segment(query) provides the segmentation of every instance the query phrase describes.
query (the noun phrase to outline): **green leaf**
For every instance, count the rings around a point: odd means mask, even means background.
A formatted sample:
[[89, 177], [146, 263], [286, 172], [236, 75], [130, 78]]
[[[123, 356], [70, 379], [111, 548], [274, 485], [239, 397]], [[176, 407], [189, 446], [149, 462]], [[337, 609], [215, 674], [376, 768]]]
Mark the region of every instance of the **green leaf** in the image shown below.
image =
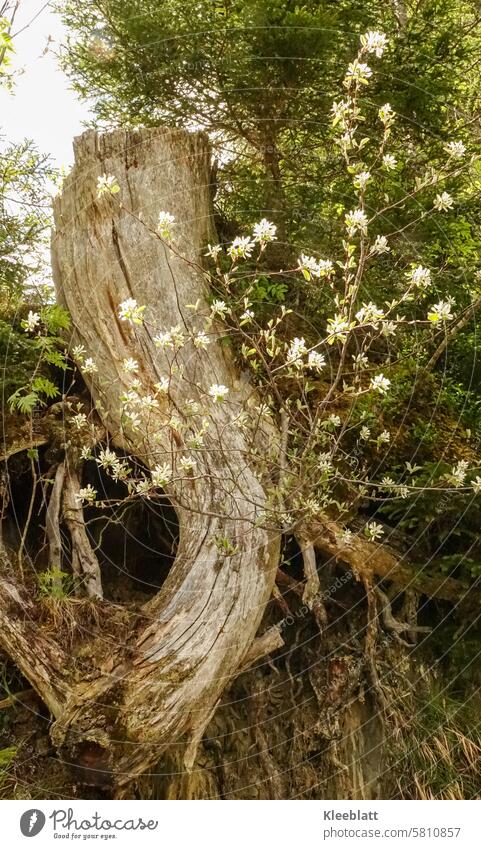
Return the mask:
[[32, 412], [39, 401], [38, 395], [32, 391], [23, 396], [20, 394], [22, 390], [18, 390], [7, 400], [11, 410], [17, 410], [24, 414], [28, 414]]
[[68, 367], [66, 361], [65, 356], [63, 353], [56, 350], [46, 351], [44, 355], [45, 361], [63, 370], [67, 370]]
[[57, 304], [55, 304], [44, 308], [41, 312], [41, 319], [48, 329], [49, 333], [54, 334], [58, 332], [59, 330], [68, 329], [70, 325], [70, 317], [68, 313], [64, 308]]
[[39, 376], [33, 381], [32, 385], [32, 389], [34, 393], [41, 393], [45, 395], [48, 399], [52, 399], [56, 397], [60, 394], [58, 389], [53, 382], [43, 376]]

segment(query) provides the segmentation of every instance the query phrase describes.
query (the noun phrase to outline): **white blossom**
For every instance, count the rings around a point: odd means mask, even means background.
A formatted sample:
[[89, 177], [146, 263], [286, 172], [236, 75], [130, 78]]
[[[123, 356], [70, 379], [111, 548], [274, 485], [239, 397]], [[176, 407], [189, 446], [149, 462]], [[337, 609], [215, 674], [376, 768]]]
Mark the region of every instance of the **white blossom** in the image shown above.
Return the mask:
[[75, 360], [82, 360], [86, 352], [86, 350], [84, 346], [83, 345], [79, 345], [74, 347], [72, 351], [72, 355]]
[[395, 169], [397, 165], [397, 161], [395, 157], [393, 155], [389, 154], [385, 154], [383, 157], [383, 164], [386, 170], [390, 171]]
[[148, 394], [143, 397], [139, 399], [139, 404], [142, 410], [151, 410], [156, 409], [160, 406], [158, 400], [149, 394]]
[[166, 331], [167, 332], [162, 332], [156, 335], [153, 340], [156, 347], [162, 350], [171, 349], [173, 348], [173, 343], [170, 332]]
[[97, 366], [93, 359], [90, 357], [85, 359], [82, 367], [82, 371], [86, 374], [93, 374], [99, 371], [98, 370]]
[[454, 158], [459, 159], [463, 158], [466, 152], [466, 147], [462, 141], [451, 141], [445, 146], [445, 150]]
[[319, 275], [321, 278], [330, 276], [334, 271], [334, 266], [331, 260], [320, 259], [318, 264], [319, 268]]
[[131, 358], [125, 358], [123, 361], [123, 370], [127, 372], [137, 372], [139, 368], [139, 364], [135, 359]]
[[185, 340], [184, 335], [179, 325], [170, 327], [170, 337], [173, 345], [175, 349], [179, 349], [183, 347]]
[[312, 256], [305, 256], [307, 255], [302, 253], [298, 261], [299, 263], [299, 267], [307, 281], [309, 280], [313, 277], [320, 277], [319, 265], [316, 259]]
[[185, 472], [188, 473], [192, 471], [196, 464], [196, 461], [192, 457], [188, 456], [183, 456], [185, 457], [180, 458], [179, 463], [180, 468]]
[[378, 235], [375, 240], [371, 248], [372, 253], [378, 254], [380, 255], [389, 252], [390, 250], [386, 236]]
[[40, 316], [36, 311], [35, 313], [31, 309], [28, 313], [27, 319], [23, 320], [21, 324], [23, 328], [29, 332], [33, 332], [40, 322]]
[[353, 532], [348, 529], [343, 529], [339, 535], [339, 539], [342, 545], [346, 546], [350, 546], [352, 543], [354, 535]]
[[120, 320], [136, 324], [142, 324], [143, 318], [143, 313], [145, 309], [145, 306], [139, 306], [134, 298], [129, 298], [119, 304], [119, 316]]
[[325, 357], [320, 353], [316, 351], [310, 351], [308, 357], [308, 367], [316, 371], [321, 371], [326, 364]]
[[319, 455], [318, 462], [318, 466], [321, 472], [329, 472], [333, 470], [331, 456], [328, 452], [324, 452]]
[[347, 337], [350, 326], [349, 321], [341, 314], [336, 314], [333, 318], [329, 318], [327, 324], [327, 333], [328, 331], [327, 343], [331, 345], [337, 340], [344, 341]]
[[445, 191], [441, 194], [437, 194], [435, 199], [433, 203], [433, 207], [438, 211], [447, 211], [453, 208], [454, 202], [453, 197], [447, 192]]
[[307, 353], [307, 349], [304, 338], [295, 337], [291, 342], [286, 354], [287, 362], [298, 369], [302, 369], [303, 367], [302, 357]]
[[452, 298], [445, 301], [440, 301], [432, 306], [431, 306], [427, 316], [428, 320], [434, 323], [445, 322], [453, 319], [452, 309], [453, 303]]
[[246, 258], [250, 257], [255, 246], [255, 242], [251, 241], [249, 237], [237, 237], [227, 251], [232, 260], [240, 258]]
[[388, 337], [396, 334], [397, 327], [396, 323], [392, 321], [383, 321], [381, 324], [381, 336]]
[[355, 175], [354, 180], [354, 186], [359, 189], [364, 190], [367, 185], [371, 179], [371, 173], [368, 171], [362, 171]]
[[187, 446], [195, 450], [199, 450], [203, 448], [204, 444], [204, 439], [202, 433], [199, 432], [190, 439]]
[[173, 227], [175, 223], [175, 218], [171, 213], [164, 211], [160, 211], [158, 218], [158, 227], [161, 238], [167, 241], [172, 238], [172, 233]]
[[378, 442], [380, 443], [384, 443], [389, 444], [389, 443], [391, 439], [391, 435], [389, 431], [385, 430], [384, 429], [378, 437]]
[[179, 325], [171, 327], [170, 331], [165, 331], [156, 335], [153, 340], [156, 346], [157, 347], [162, 350], [173, 349], [179, 349], [183, 346], [185, 341], [184, 336]]
[[102, 468], [107, 469], [114, 465], [118, 464], [119, 461], [117, 456], [114, 452], [107, 448], [100, 450], [97, 460], [97, 464]]
[[91, 460], [92, 458], [92, 454], [91, 447], [89, 446], [83, 446], [81, 450], [80, 456], [82, 460]]
[[91, 503], [95, 502], [97, 496], [97, 492], [90, 483], [85, 487], [80, 489], [78, 493], [75, 495], [75, 499], [81, 503]]
[[334, 267], [331, 260], [317, 260], [313, 257], [302, 254], [298, 261], [299, 263], [299, 268], [302, 272], [305, 279], [309, 281], [313, 277], [319, 278], [328, 276], [333, 273]]
[[452, 469], [451, 473], [447, 475], [447, 479], [455, 488], [459, 488], [464, 484], [469, 466], [468, 461], [460, 460]]
[[254, 241], [262, 244], [276, 240], [276, 226], [263, 217], [260, 222], [256, 223], [253, 228]]
[[353, 145], [354, 134], [347, 130], [339, 139], [339, 143], [341, 147], [345, 152], [351, 149]]
[[477, 476], [473, 479], [471, 481], [471, 486], [475, 494], [479, 494], [481, 491], [481, 477]]
[[212, 398], [214, 402], [221, 402], [225, 399], [229, 392], [229, 389], [225, 385], [219, 384], [212, 384], [209, 390], [209, 394]]
[[148, 495], [151, 487], [151, 482], [144, 477], [135, 482], [134, 486], [136, 494], [143, 495]]
[[395, 117], [395, 113], [390, 104], [386, 103], [379, 109], [378, 114], [381, 121], [386, 127], [391, 125]]
[[170, 380], [166, 377], [162, 377], [159, 382], [155, 383], [155, 389], [161, 394], [167, 394], [169, 390], [170, 384]]
[[360, 209], [355, 209], [346, 214], [345, 219], [345, 223], [350, 236], [354, 235], [358, 230], [364, 235], [367, 231], [368, 219], [366, 213]]
[[76, 428], [80, 430], [87, 422], [87, 418], [86, 414], [82, 413], [79, 413], [73, 417], [72, 421]]
[[157, 464], [151, 472], [151, 476], [153, 487], [159, 487], [164, 488], [169, 482], [172, 476], [172, 470], [168, 464]]
[[370, 30], [361, 36], [361, 46], [368, 52], [374, 53], [379, 58], [381, 57], [388, 44], [386, 35], [380, 31]]
[[174, 430], [178, 432], [181, 432], [183, 428], [182, 420], [178, 417], [180, 416], [172, 415], [169, 421], [169, 427]]
[[365, 534], [369, 540], [374, 541], [382, 537], [384, 533], [383, 526], [373, 521], [367, 524], [364, 529]]
[[364, 303], [355, 316], [359, 324], [374, 324], [374, 325], [384, 317], [384, 312], [375, 305], [372, 301], [368, 303]]
[[381, 394], [386, 394], [392, 382], [381, 373], [371, 379], [371, 383], [370, 385], [371, 389], [377, 391]]
[[431, 285], [431, 274], [430, 270], [420, 265], [412, 268], [406, 275], [408, 281], [418, 288], [425, 289]]
[[212, 246], [208, 243], [208, 249], [205, 255], [215, 260], [216, 260], [218, 255], [222, 252], [222, 246], [219, 244]]
[[340, 101], [334, 101], [332, 106], [331, 111], [333, 115], [333, 125], [336, 126], [339, 122], [343, 128], [346, 126], [346, 120], [350, 113], [352, 113], [353, 107], [348, 101], [342, 100]]
[[346, 83], [357, 82], [362, 84], [366, 84], [372, 75], [372, 70], [366, 63], [360, 62], [357, 58], [349, 64], [346, 74]]
[[224, 317], [229, 310], [228, 306], [226, 304], [223, 300], [217, 299], [212, 302], [211, 306], [211, 310], [212, 314], [217, 315]]
[[255, 314], [252, 309], [247, 309], [241, 314], [240, 318], [240, 321], [244, 322], [248, 322], [254, 318]]
[[138, 430], [141, 426], [142, 422], [141, 418], [139, 414], [133, 410], [126, 410], [125, 414], [126, 414], [131, 426], [134, 430]]
[[366, 354], [359, 353], [355, 355], [352, 355], [352, 359], [354, 364], [357, 368], [362, 369], [369, 367], [369, 360]]
[[198, 349], [204, 350], [207, 348], [211, 341], [207, 335], [204, 331], [199, 331], [194, 338], [193, 341], [194, 346]]
[[115, 176], [111, 175], [105, 175], [105, 174], [98, 177], [97, 184], [97, 197], [99, 198], [105, 194], [109, 194], [114, 195], [121, 191]]
[[360, 438], [363, 440], [368, 440], [370, 436], [371, 432], [369, 427], [365, 425], [361, 427], [360, 432]]

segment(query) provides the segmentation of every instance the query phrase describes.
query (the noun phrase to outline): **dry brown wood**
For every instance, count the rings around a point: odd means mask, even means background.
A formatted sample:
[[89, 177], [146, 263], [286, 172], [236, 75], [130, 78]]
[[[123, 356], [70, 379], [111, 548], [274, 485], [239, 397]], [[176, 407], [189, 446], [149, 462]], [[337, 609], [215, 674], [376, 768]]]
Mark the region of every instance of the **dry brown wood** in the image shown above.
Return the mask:
[[39, 695], [55, 717], [59, 717], [63, 711], [71, 688], [71, 681], [68, 671], [70, 664], [70, 659], [59, 643], [44, 632], [37, 623], [34, 603], [19, 591], [12, 574], [12, 567], [6, 558], [5, 552], [1, 552], [2, 578], [0, 582], [0, 640], [2, 648], [15, 662], [22, 673]]
[[74, 572], [77, 572], [88, 597], [102, 599], [103, 595], [100, 566], [97, 558], [90, 544], [86, 530], [82, 507], [76, 496], [77, 496], [81, 488], [79, 479], [76, 472], [69, 466], [66, 471], [63, 487], [63, 515], [72, 540], [72, 558], [75, 562]]
[[4, 445], [4, 449], [0, 455], [0, 462], [4, 462], [19, 453], [46, 445], [48, 442], [48, 438], [42, 435], [34, 436], [32, 440], [29, 437], [23, 438], [9, 445]]
[[277, 624], [272, 626], [261, 635], [255, 639], [247, 651], [243, 659], [239, 671], [239, 675], [251, 667], [260, 659], [284, 646], [284, 641], [282, 635], [281, 625]]
[[35, 691], [30, 688], [29, 689], [21, 691], [11, 695], [8, 697], [0, 700], [0, 709], [7, 709], [15, 706], [18, 702], [18, 704], [22, 705], [24, 699], [30, 699], [32, 695], [36, 697]]
[[391, 602], [388, 596], [377, 586], [375, 592], [378, 598], [382, 602], [381, 613], [383, 623], [386, 629], [398, 636], [402, 633], [417, 634], [426, 634], [431, 633], [432, 629], [428, 626], [424, 626], [416, 625], [396, 619], [392, 612]]
[[348, 566], [359, 579], [366, 577], [370, 578], [374, 576], [392, 582], [401, 588], [410, 587], [430, 597], [457, 603], [464, 600], [469, 601], [479, 599], [479, 590], [468, 588], [458, 580], [447, 577], [435, 577], [425, 574], [421, 569], [417, 569], [398, 553], [394, 552], [387, 545], [370, 542], [355, 534], [347, 545], [343, 540], [343, 528], [333, 520], [324, 522], [311, 522], [308, 529], [315, 548], [321, 554]]
[[46, 531], [49, 547], [49, 569], [51, 570], [53, 577], [52, 581], [54, 586], [61, 589], [62, 543], [60, 529], [60, 514], [63, 488], [65, 476], [65, 465], [62, 461], [58, 466], [55, 473], [54, 481], [46, 513]]
[[[168, 488], [168, 493], [179, 517], [180, 539], [176, 558], [162, 591], [143, 609], [145, 625], [107, 674], [75, 693], [54, 732], [58, 744], [76, 745], [83, 738], [108, 746], [109, 735], [125, 739], [125, 745], [112, 745], [111, 763], [121, 785], [150, 766], [169, 744], [185, 741], [184, 763], [192, 763], [198, 740], [224, 688], [236, 674], [254, 638], [273, 586], [279, 551], [279, 534], [266, 532], [256, 521], [266, 502], [262, 484], [248, 462], [246, 441], [232, 419], [250, 390], [241, 383], [224, 348], [213, 343], [205, 353], [187, 345], [178, 354], [168, 396], [181, 418], [186, 399], [195, 398], [205, 407], [210, 383], [226, 384], [230, 391], [228, 404], [208, 407], [211, 425], [204, 439], [204, 450], [195, 453], [196, 476]], [[103, 136], [88, 132], [75, 142], [76, 164], [55, 204], [55, 231], [52, 243], [53, 268], [58, 297], [71, 313], [74, 331], [69, 345], [83, 344], [99, 370], [87, 380], [105, 426], [123, 446], [151, 468], [167, 460], [175, 467], [185, 448], [182, 436], [167, 424], [165, 407], [153, 412], [150, 427], [136, 430], [122, 422], [119, 398], [130, 384], [121, 363], [130, 356], [138, 360], [141, 394], [153, 394], [155, 384], [169, 372], [168, 356], [154, 346], [153, 333], [179, 326], [187, 333], [195, 328], [196, 319], [186, 305], [196, 303], [207, 308], [206, 281], [199, 264], [205, 243], [213, 238], [209, 191], [209, 146], [203, 134], [153, 128], [136, 132], [117, 131]], [[129, 297], [146, 306], [146, 332], [138, 332], [118, 319], [118, 305]], [[163, 208], [176, 216], [176, 252], [171, 252], [155, 234], [158, 215]], [[115, 174], [121, 188], [121, 206], [114, 197], [97, 198], [97, 177], [102, 174]], [[114, 687], [119, 705], [113, 731], [111, 710], [102, 708]], [[231, 551], [219, 549], [218, 539], [228, 541]]]
[[303, 592], [302, 600], [311, 610], [315, 600], [319, 593], [320, 587], [320, 582], [318, 573], [314, 546], [310, 540], [298, 536], [298, 541], [300, 546], [303, 562], [304, 573], [306, 580]]

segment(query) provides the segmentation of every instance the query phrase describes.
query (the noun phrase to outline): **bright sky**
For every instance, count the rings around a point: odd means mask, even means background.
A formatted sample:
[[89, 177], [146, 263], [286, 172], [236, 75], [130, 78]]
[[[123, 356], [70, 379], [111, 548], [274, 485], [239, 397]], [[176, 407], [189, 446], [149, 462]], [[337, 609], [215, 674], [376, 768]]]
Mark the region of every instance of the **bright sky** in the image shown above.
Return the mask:
[[[17, 77], [13, 96], [0, 90], [0, 133], [11, 141], [20, 141], [26, 137], [34, 139], [41, 153], [50, 153], [56, 165], [71, 165], [73, 160], [72, 138], [83, 131], [82, 122], [88, 118], [88, 107], [79, 101], [69, 86], [69, 82], [58, 66], [55, 55], [63, 39], [64, 31], [59, 17], [45, 0], [21, 0], [13, 28], [14, 34], [31, 22], [29, 26], [15, 38], [16, 55], [13, 59], [14, 67], [23, 69], [24, 73]], [[51, 40], [46, 51], [49, 36]]]

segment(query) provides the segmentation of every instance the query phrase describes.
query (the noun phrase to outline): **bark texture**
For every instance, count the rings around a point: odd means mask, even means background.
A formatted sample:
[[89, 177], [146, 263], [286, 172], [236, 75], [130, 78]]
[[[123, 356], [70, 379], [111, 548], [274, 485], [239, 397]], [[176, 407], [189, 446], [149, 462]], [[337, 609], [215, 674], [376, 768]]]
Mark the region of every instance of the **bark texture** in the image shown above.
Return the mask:
[[[229, 358], [217, 342], [203, 352], [188, 344], [178, 354], [170, 386], [170, 400], [181, 418], [187, 398], [209, 406], [210, 425], [202, 451], [196, 452], [196, 474], [167, 491], [179, 517], [180, 536], [177, 557], [159, 594], [145, 606], [141, 623], [114, 660], [109, 659], [96, 679], [75, 689], [56, 723], [55, 740], [71, 748], [84, 740], [109, 749], [108, 766], [115, 774], [114, 782], [121, 786], [156, 763], [173, 741], [186, 766], [192, 765], [198, 742], [225, 687], [236, 674], [254, 638], [274, 583], [280, 541], [255, 524], [266, 501], [262, 484], [246, 460], [246, 446], [240, 430], [231, 422], [246, 398]], [[167, 460], [175, 470], [187, 447], [163, 407], [152, 411], [148, 426], [136, 430], [122, 420], [120, 397], [132, 382], [121, 365], [129, 356], [138, 360], [142, 394], [150, 394], [169, 369], [167, 355], [155, 347], [153, 334], [177, 326], [188, 332], [196, 329], [188, 304], [206, 305], [206, 285], [201, 266], [202, 249], [213, 236], [209, 192], [210, 156], [205, 136], [166, 129], [150, 129], [137, 132], [116, 131], [104, 136], [89, 131], [75, 141], [75, 165], [54, 208], [55, 226], [52, 243], [52, 263], [58, 299], [69, 310], [74, 328], [70, 345], [82, 344], [98, 366], [89, 387], [103, 424], [117, 442], [151, 469]], [[119, 304], [130, 297], [146, 307], [145, 326], [139, 331], [118, 319]], [[168, 210], [176, 218], [175, 255], [156, 234], [159, 211]], [[97, 178], [102, 174], [115, 175], [121, 188], [121, 203], [110, 196], [97, 197]], [[216, 406], [206, 400], [211, 383], [224, 384], [230, 389], [229, 403]], [[228, 554], [219, 551], [218, 539], [230, 541]], [[115, 700], [115, 710], [103, 706]], [[111, 744], [112, 737], [123, 742]]]

